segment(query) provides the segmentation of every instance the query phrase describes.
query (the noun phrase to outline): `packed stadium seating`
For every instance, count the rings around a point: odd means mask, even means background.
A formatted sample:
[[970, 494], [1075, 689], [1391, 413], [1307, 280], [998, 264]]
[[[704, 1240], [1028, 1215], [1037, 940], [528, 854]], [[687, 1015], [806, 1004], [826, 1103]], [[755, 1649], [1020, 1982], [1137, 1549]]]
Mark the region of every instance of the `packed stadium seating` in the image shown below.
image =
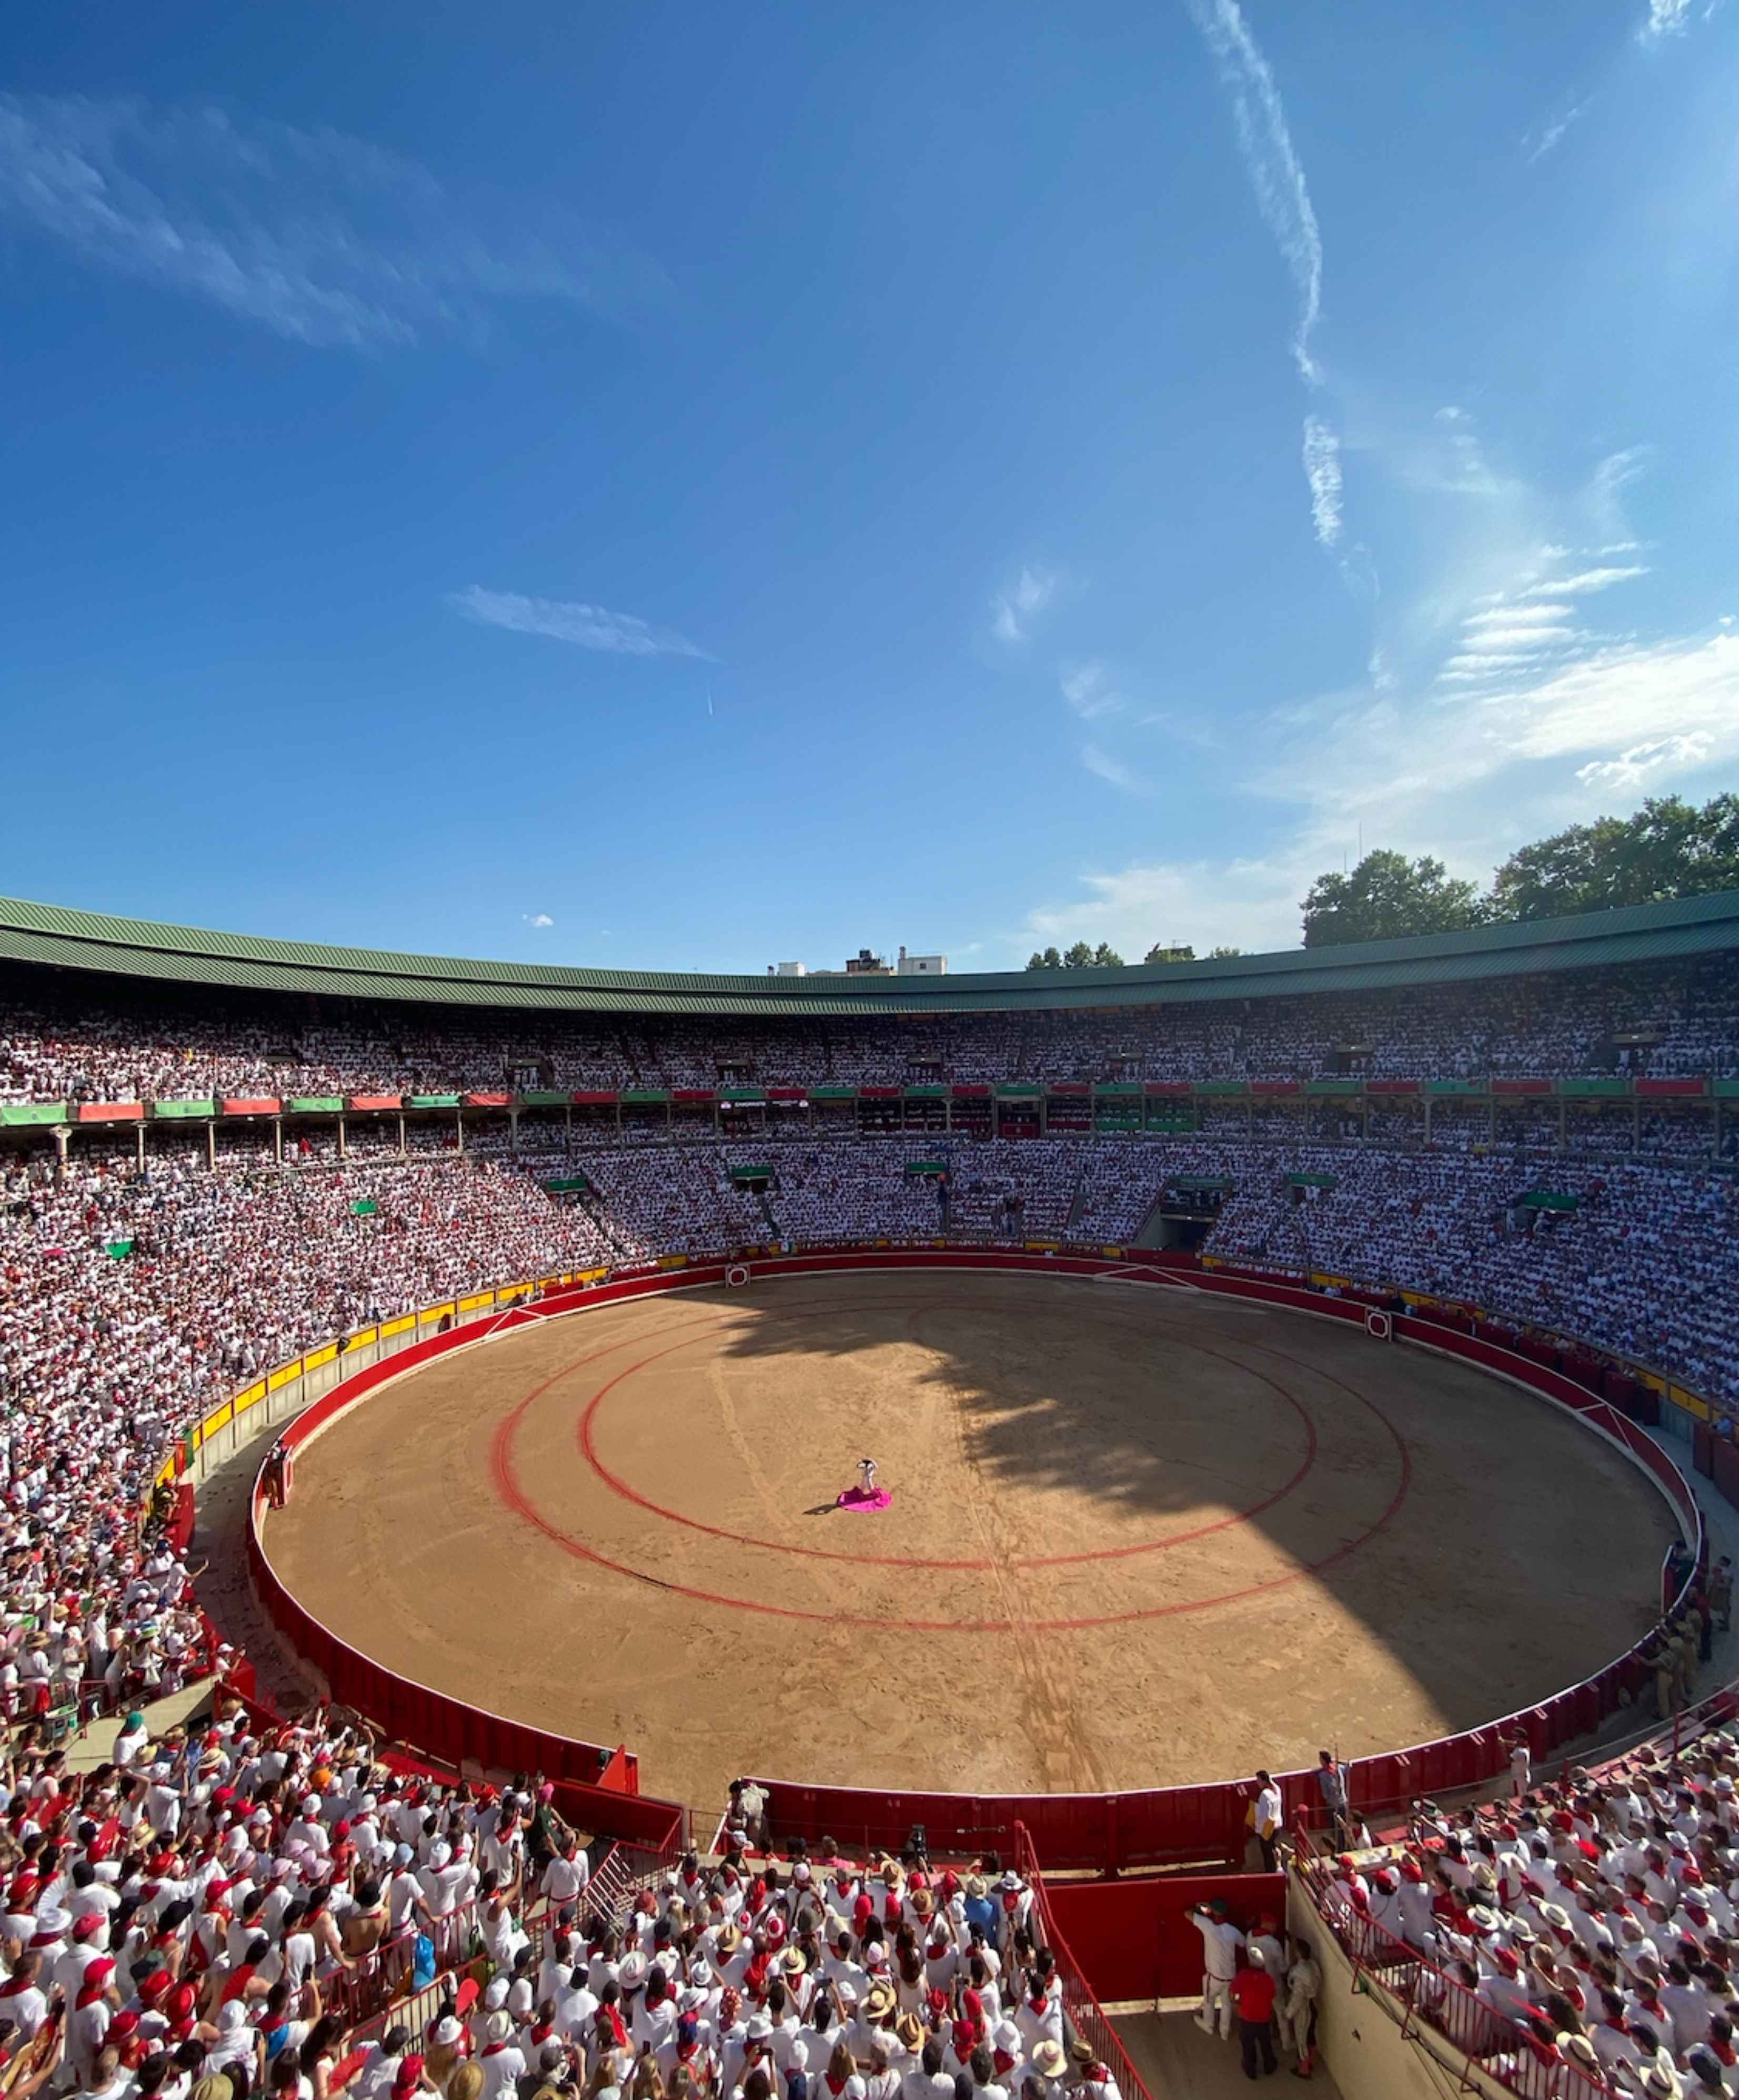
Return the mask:
[[[1658, 1370], [1739, 1412], [1739, 1183], [1709, 1155], [1719, 1122], [1652, 1098], [1614, 1116], [1495, 1093], [1475, 1106], [1446, 1099], [1426, 1134], [1417, 1101], [1206, 1101], [1169, 1133], [1054, 1127], [1044, 1136], [869, 1124], [764, 1108], [746, 1132], [715, 1105], [685, 1121], [674, 1106], [391, 1114], [9, 1124], [0, 1135], [0, 1356], [6, 1579], [0, 1605], [0, 1705], [15, 1722], [146, 1703], [214, 1661], [183, 1543], [139, 1515], [173, 1439], [230, 1392], [317, 1343], [472, 1289], [576, 1270], [637, 1268], [666, 1255], [863, 1242], [1130, 1246], [1175, 1211], [1208, 1259], [1267, 1273], [1462, 1302]], [[0, 1993], [27, 2040], [60, 1987], [68, 2012], [59, 2082], [115, 2099], [201, 2100], [192, 2081], [221, 2070], [240, 2100], [258, 2082], [328, 2100], [330, 2072], [377, 1943], [463, 1916], [507, 1970], [475, 2018], [376, 2048], [355, 2089], [373, 2100], [422, 2089], [407, 2063], [462, 2100], [456, 2050], [565, 2075], [631, 2074], [637, 2044], [737, 2081], [770, 2005], [749, 1948], [725, 1948], [717, 1892], [696, 1890], [710, 1963], [653, 1988], [677, 1892], [667, 1890], [623, 1945], [564, 1945], [559, 1904], [579, 1893], [548, 1801], [371, 1776], [358, 1740], [327, 1722], [275, 1732], [239, 1707], [189, 1745], [152, 1744], [130, 1718], [109, 1771], [73, 1779], [46, 1749], [14, 1764], [8, 1934], [27, 1947]], [[258, 994], [73, 980], [19, 965], [0, 979], [0, 1105], [584, 1090], [1292, 1079], [1346, 1072], [1400, 1079], [1739, 1074], [1739, 958], [1717, 956], [1385, 992], [1129, 1008], [757, 1022], [278, 1002]], [[853, 2038], [868, 2100], [893, 2100], [933, 2030], [944, 2082], [983, 2044], [1001, 2076], [1050, 2079], [1052, 2009], [968, 1979], [942, 2018], [896, 1976], [886, 2003], [862, 1949]], [[778, 2069], [832, 2053], [826, 2027], [773, 2021]], [[1500, 1847], [1491, 1854], [1511, 1927], [1550, 1908], [1508, 1878]], [[931, 1899], [961, 1928], [984, 1896], [960, 1881]], [[1693, 2010], [1673, 2026], [1679, 2064], [1719, 2027]], [[1434, 1958], [1467, 1959], [1442, 1918], [1427, 1926]], [[1631, 1810], [1621, 1796], [1594, 1818], [1604, 1843]], [[553, 1925], [534, 1957], [528, 1929], [545, 1911]], [[1381, 1913], [1415, 1948], [1418, 1920]]]
[[244, 995], [104, 984], [98, 998], [46, 974], [17, 971], [0, 999], [0, 1102], [447, 1092], [518, 1084], [529, 1088], [712, 1088], [728, 1077], [764, 1085], [902, 1084], [918, 1075], [957, 1082], [1094, 1079], [1292, 1079], [1345, 1070], [1393, 1078], [1570, 1076], [1629, 1070], [1662, 1077], [1739, 1074], [1739, 960], [1724, 954], [1683, 963], [1649, 964], [1395, 990], [1134, 1007], [1113, 1013], [1078, 1008], [868, 1021], [852, 1018], [722, 1023], [480, 1012], [460, 1015], [357, 1003], [338, 1018], [316, 1017]]

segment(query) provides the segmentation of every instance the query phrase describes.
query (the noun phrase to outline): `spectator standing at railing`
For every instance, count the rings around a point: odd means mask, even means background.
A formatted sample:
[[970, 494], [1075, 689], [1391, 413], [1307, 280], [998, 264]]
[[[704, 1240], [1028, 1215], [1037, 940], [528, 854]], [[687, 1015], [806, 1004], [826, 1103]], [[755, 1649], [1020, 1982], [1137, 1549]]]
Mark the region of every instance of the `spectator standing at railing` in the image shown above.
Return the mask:
[[1346, 1778], [1340, 1762], [1328, 1749], [1319, 1749], [1316, 1780], [1326, 1817], [1332, 1845], [1337, 1850], [1350, 1842]]

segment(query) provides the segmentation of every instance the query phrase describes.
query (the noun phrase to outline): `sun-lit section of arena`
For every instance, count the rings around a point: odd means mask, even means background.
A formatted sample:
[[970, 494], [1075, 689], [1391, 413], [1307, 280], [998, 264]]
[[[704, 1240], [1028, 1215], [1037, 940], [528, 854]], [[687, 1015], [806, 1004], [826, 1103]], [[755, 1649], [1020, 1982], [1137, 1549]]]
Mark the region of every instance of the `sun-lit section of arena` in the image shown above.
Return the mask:
[[1441, 935], [1121, 968], [706, 977], [479, 963], [248, 938], [0, 901], [0, 1377], [7, 1416], [8, 2017], [95, 2076], [105, 2037], [134, 2050], [139, 2094], [198, 2099], [212, 2063], [370, 2099], [535, 2100], [579, 2058], [597, 2093], [693, 2067], [693, 2092], [871, 2100], [1217, 2091], [1236, 2053], [1187, 2060], [1167, 2005], [1354, 2097], [1503, 2087], [1533, 2098], [1732, 2089], [1649, 2082], [1660, 2051], [1731, 2063], [1737, 1783], [1730, 1548], [1739, 1534], [1739, 893]]

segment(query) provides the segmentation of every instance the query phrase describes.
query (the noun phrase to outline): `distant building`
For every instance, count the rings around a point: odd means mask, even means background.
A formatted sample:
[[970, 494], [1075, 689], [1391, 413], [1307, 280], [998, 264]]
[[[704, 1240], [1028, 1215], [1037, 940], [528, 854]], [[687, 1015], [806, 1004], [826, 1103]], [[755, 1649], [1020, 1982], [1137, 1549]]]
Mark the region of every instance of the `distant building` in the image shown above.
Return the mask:
[[825, 968], [811, 971], [799, 961], [768, 965], [768, 974], [782, 977], [891, 976], [940, 975], [947, 973], [948, 960], [946, 955], [910, 954], [903, 945], [899, 948], [896, 964], [891, 968], [886, 959], [865, 946], [855, 956], [847, 958], [843, 971]]

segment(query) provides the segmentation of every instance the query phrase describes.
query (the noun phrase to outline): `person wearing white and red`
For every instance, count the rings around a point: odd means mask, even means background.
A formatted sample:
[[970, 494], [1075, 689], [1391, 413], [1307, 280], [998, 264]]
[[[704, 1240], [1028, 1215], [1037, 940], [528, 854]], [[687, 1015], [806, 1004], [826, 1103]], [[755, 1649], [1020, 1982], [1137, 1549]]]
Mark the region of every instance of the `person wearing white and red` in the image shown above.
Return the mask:
[[1202, 1937], [1204, 1961], [1200, 2005], [1195, 2016], [1197, 2024], [1211, 2034], [1217, 2025], [1222, 2040], [1231, 2040], [1233, 2016], [1231, 1986], [1244, 1943], [1244, 1935], [1228, 1919], [1225, 1902], [1218, 1899], [1185, 1913]]

